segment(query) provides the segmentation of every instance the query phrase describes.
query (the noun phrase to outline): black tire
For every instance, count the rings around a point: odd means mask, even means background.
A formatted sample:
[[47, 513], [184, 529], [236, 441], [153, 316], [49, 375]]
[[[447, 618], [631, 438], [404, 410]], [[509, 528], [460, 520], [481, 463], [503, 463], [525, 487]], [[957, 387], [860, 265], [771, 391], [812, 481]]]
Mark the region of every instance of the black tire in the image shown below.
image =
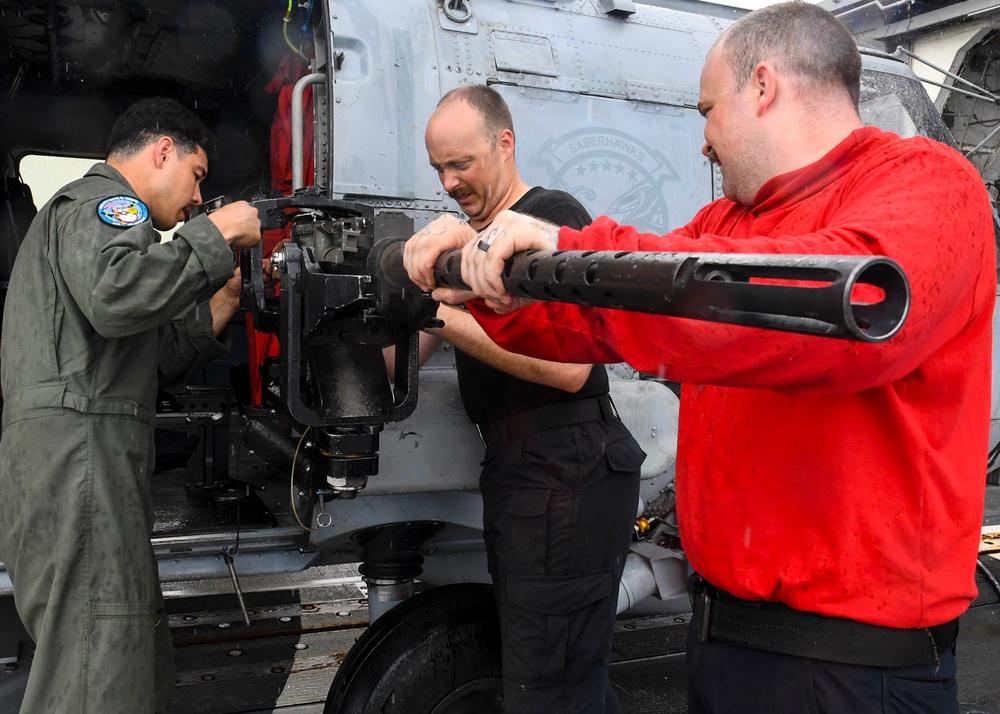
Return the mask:
[[325, 703], [324, 714], [502, 714], [503, 708], [499, 627], [492, 588], [486, 585], [461, 584], [438, 587], [413, 596], [383, 615], [362, 634], [338, 670]]

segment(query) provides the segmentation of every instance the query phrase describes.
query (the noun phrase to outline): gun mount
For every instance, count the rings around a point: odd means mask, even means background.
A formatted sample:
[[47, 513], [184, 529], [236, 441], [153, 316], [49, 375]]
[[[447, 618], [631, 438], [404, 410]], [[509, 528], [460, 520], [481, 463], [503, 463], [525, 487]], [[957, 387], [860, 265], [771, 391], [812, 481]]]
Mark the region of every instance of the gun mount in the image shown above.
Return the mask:
[[[264, 411], [246, 420], [251, 440], [262, 455], [283, 466], [297, 465], [301, 448], [307, 448], [295, 473], [306, 480], [306, 494], [350, 499], [366, 484], [368, 476], [378, 472], [378, 436], [385, 423], [403, 420], [415, 409], [417, 394], [417, 333], [435, 320], [436, 303], [418, 290], [391, 290], [368, 262], [377, 241], [401, 241], [413, 233], [413, 221], [399, 212], [376, 214], [370, 206], [334, 200], [306, 192], [284, 198], [255, 200], [264, 229], [289, 228], [289, 238], [271, 258], [281, 275], [280, 296], [271, 298], [265, 291], [262, 249], [259, 245], [243, 255], [244, 307], [251, 311], [256, 329], [278, 335], [282, 347], [279, 362], [265, 363]], [[381, 349], [396, 346], [395, 381], [390, 383]], [[293, 450], [289, 427], [302, 434]]]

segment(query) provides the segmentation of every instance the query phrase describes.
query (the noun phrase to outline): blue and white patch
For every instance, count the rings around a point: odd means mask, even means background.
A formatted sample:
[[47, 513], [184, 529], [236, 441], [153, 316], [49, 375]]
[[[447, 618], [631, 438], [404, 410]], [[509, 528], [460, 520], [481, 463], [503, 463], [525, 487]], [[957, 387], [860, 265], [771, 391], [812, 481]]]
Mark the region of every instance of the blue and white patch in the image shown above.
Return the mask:
[[114, 196], [101, 202], [98, 207], [98, 214], [101, 220], [114, 227], [130, 227], [141, 224], [149, 218], [148, 208], [139, 200], [128, 196]]

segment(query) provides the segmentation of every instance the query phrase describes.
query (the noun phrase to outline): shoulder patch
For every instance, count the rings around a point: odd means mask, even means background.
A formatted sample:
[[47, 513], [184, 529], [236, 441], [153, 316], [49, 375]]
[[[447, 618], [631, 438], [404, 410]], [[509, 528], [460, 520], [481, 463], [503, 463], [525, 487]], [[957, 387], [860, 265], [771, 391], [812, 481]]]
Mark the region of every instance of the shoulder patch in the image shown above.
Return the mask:
[[128, 196], [115, 196], [103, 200], [98, 206], [97, 211], [101, 220], [114, 227], [130, 227], [141, 224], [149, 218], [148, 208], [139, 200]]

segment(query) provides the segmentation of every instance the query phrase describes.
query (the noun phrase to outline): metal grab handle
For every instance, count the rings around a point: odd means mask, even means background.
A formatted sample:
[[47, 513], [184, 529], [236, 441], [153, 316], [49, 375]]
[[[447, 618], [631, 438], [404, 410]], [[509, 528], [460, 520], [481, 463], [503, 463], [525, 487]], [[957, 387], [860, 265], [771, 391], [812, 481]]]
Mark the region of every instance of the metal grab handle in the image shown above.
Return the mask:
[[[527, 251], [513, 256], [504, 267], [503, 283], [512, 296], [711, 321], [868, 342], [885, 342], [903, 326], [910, 306], [909, 284], [901, 268], [891, 259], [876, 256], [796, 255], [589, 251]], [[402, 268], [402, 240], [381, 252], [382, 279], [398, 289], [415, 288]], [[461, 278], [461, 252], [457, 249], [441, 253], [434, 269], [438, 286], [467, 289]], [[858, 286], [868, 286], [874, 298], [853, 297]]]

